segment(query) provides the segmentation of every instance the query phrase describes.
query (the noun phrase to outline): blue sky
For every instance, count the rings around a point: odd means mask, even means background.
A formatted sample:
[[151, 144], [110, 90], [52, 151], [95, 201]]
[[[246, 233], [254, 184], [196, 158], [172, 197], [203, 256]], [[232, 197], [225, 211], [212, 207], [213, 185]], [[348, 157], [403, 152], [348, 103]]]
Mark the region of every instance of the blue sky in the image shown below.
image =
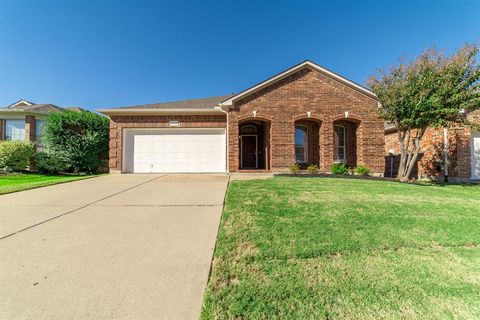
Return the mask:
[[80, 106], [92, 109], [221, 95], [238, 92], [299, 62], [308, 59], [363, 85], [376, 68], [396, 63], [402, 55], [414, 56], [433, 45], [451, 52], [465, 43], [480, 40], [480, 0], [464, 1], [310, 1], [126, 1], [47, 1], [0, 0], [0, 106], [5, 106], [23, 97], [38, 103], [52, 103], [63, 106]]

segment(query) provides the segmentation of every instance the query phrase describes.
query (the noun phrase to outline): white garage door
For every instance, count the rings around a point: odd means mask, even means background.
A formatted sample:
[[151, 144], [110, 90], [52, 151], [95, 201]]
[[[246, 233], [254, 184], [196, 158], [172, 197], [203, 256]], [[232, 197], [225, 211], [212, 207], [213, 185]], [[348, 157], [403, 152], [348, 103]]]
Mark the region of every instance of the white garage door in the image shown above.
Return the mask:
[[226, 146], [225, 129], [189, 129], [171, 128], [169, 129], [154, 129], [150, 130], [130, 129], [125, 131], [124, 140], [124, 172], [147, 173], [178, 172], [226, 172]]
[[472, 179], [480, 179], [480, 132], [478, 131], [472, 133]]

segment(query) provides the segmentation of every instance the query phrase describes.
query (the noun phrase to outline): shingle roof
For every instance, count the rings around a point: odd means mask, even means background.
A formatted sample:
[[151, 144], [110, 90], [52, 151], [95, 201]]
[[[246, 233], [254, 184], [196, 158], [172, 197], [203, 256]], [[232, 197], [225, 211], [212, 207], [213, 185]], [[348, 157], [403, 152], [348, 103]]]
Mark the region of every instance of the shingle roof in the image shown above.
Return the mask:
[[24, 111], [43, 112], [50, 112], [61, 111], [64, 109], [62, 108], [52, 104], [35, 104], [31, 105], [19, 105], [6, 108], [9, 110], [20, 110]]
[[72, 106], [70, 107], [63, 107], [64, 110], [73, 111], [89, 112], [88, 111], [88, 110], [82, 108], [77, 106]]
[[218, 106], [219, 103], [227, 99], [233, 95], [228, 95], [226, 96], [220, 96], [205, 98], [193, 99], [167, 102], [150, 104], [140, 105], [121, 107], [115, 109], [186, 109], [184, 110], [193, 109], [212, 109]]
[[51, 104], [39, 104], [28, 102], [29, 104], [17, 104], [18, 102], [22, 102], [27, 100], [21, 100], [11, 105], [6, 107], [0, 107], [0, 110], [3, 114], [4, 112], [11, 113], [32, 113], [45, 114], [53, 112], [65, 111], [67, 109]]
[[8, 106], [5, 108], [15, 107], [17, 105], [32, 105], [36, 103], [23, 99], [21, 99]]

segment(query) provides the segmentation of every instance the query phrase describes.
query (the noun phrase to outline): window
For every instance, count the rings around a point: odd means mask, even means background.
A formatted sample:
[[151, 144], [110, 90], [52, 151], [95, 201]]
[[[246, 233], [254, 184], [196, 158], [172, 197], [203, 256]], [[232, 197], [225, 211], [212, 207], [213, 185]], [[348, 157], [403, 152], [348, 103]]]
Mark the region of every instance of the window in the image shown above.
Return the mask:
[[242, 125], [241, 132], [244, 133], [257, 133], [257, 127], [253, 125], [244, 125], [243, 127]]
[[296, 126], [295, 128], [294, 141], [295, 139], [294, 145], [295, 143], [295, 158], [297, 163], [306, 163], [308, 158], [307, 155], [307, 128], [303, 126]]
[[9, 119], [5, 120], [5, 140], [25, 141], [25, 120], [22, 119], [8, 120]]
[[335, 126], [334, 127], [334, 161], [337, 162], [344, 162], [345, 160], [346, 149], [345, 132], [345, 128], [342, 126], [337, 126], [339, 125]]
[[43, 131], [44, 121], [42, 120], [36, 120], [35, 125], [35, 130], [36, 142], [40, 144], [41, 144], [42, 135]]

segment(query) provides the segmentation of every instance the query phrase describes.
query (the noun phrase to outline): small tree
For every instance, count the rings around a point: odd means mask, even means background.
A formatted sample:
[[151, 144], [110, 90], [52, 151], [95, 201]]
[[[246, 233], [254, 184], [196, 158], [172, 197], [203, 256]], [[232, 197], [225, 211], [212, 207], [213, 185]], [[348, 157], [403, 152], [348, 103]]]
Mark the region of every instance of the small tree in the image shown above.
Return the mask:
[[432, 128], [448, 127], [454, 124], [463, 123], [467, 125], [471, 125], [463, 115], [465, 110], [472, 110], [480, 108], [480, 69], [476, 60], [476, 56], [479, 50], [477, 46], [467, 44], [451, 56], [447, 56], [442, 52], [432, 49], [426, 51], [413, 61], [407, 62], [401, 61], [400, 65], [387, 69], [380, 69], [377, 75], [371, 77], [368, 82], [372, 90], [379, 98], [381, 102], [380, 114], [383, 119], [395, 125], [397, 130], [400, 149], [400, 159], [398, 179], [402, 181], [408, 180], [417, 161], [418, 156], [421, 151], [421, 142], [427, 129]]
[[45, 123], [43, 135], [43, 140], [48, 151], [56, 153], [60, 157], [64, 159], [66, 164], [76, 173], [81, 172], [91, 173], [97, 171], [100, 166], [105, 162], [108, 157], [109, 121], [106, 117], [90, 112], [67, 111], [50, 114]]

